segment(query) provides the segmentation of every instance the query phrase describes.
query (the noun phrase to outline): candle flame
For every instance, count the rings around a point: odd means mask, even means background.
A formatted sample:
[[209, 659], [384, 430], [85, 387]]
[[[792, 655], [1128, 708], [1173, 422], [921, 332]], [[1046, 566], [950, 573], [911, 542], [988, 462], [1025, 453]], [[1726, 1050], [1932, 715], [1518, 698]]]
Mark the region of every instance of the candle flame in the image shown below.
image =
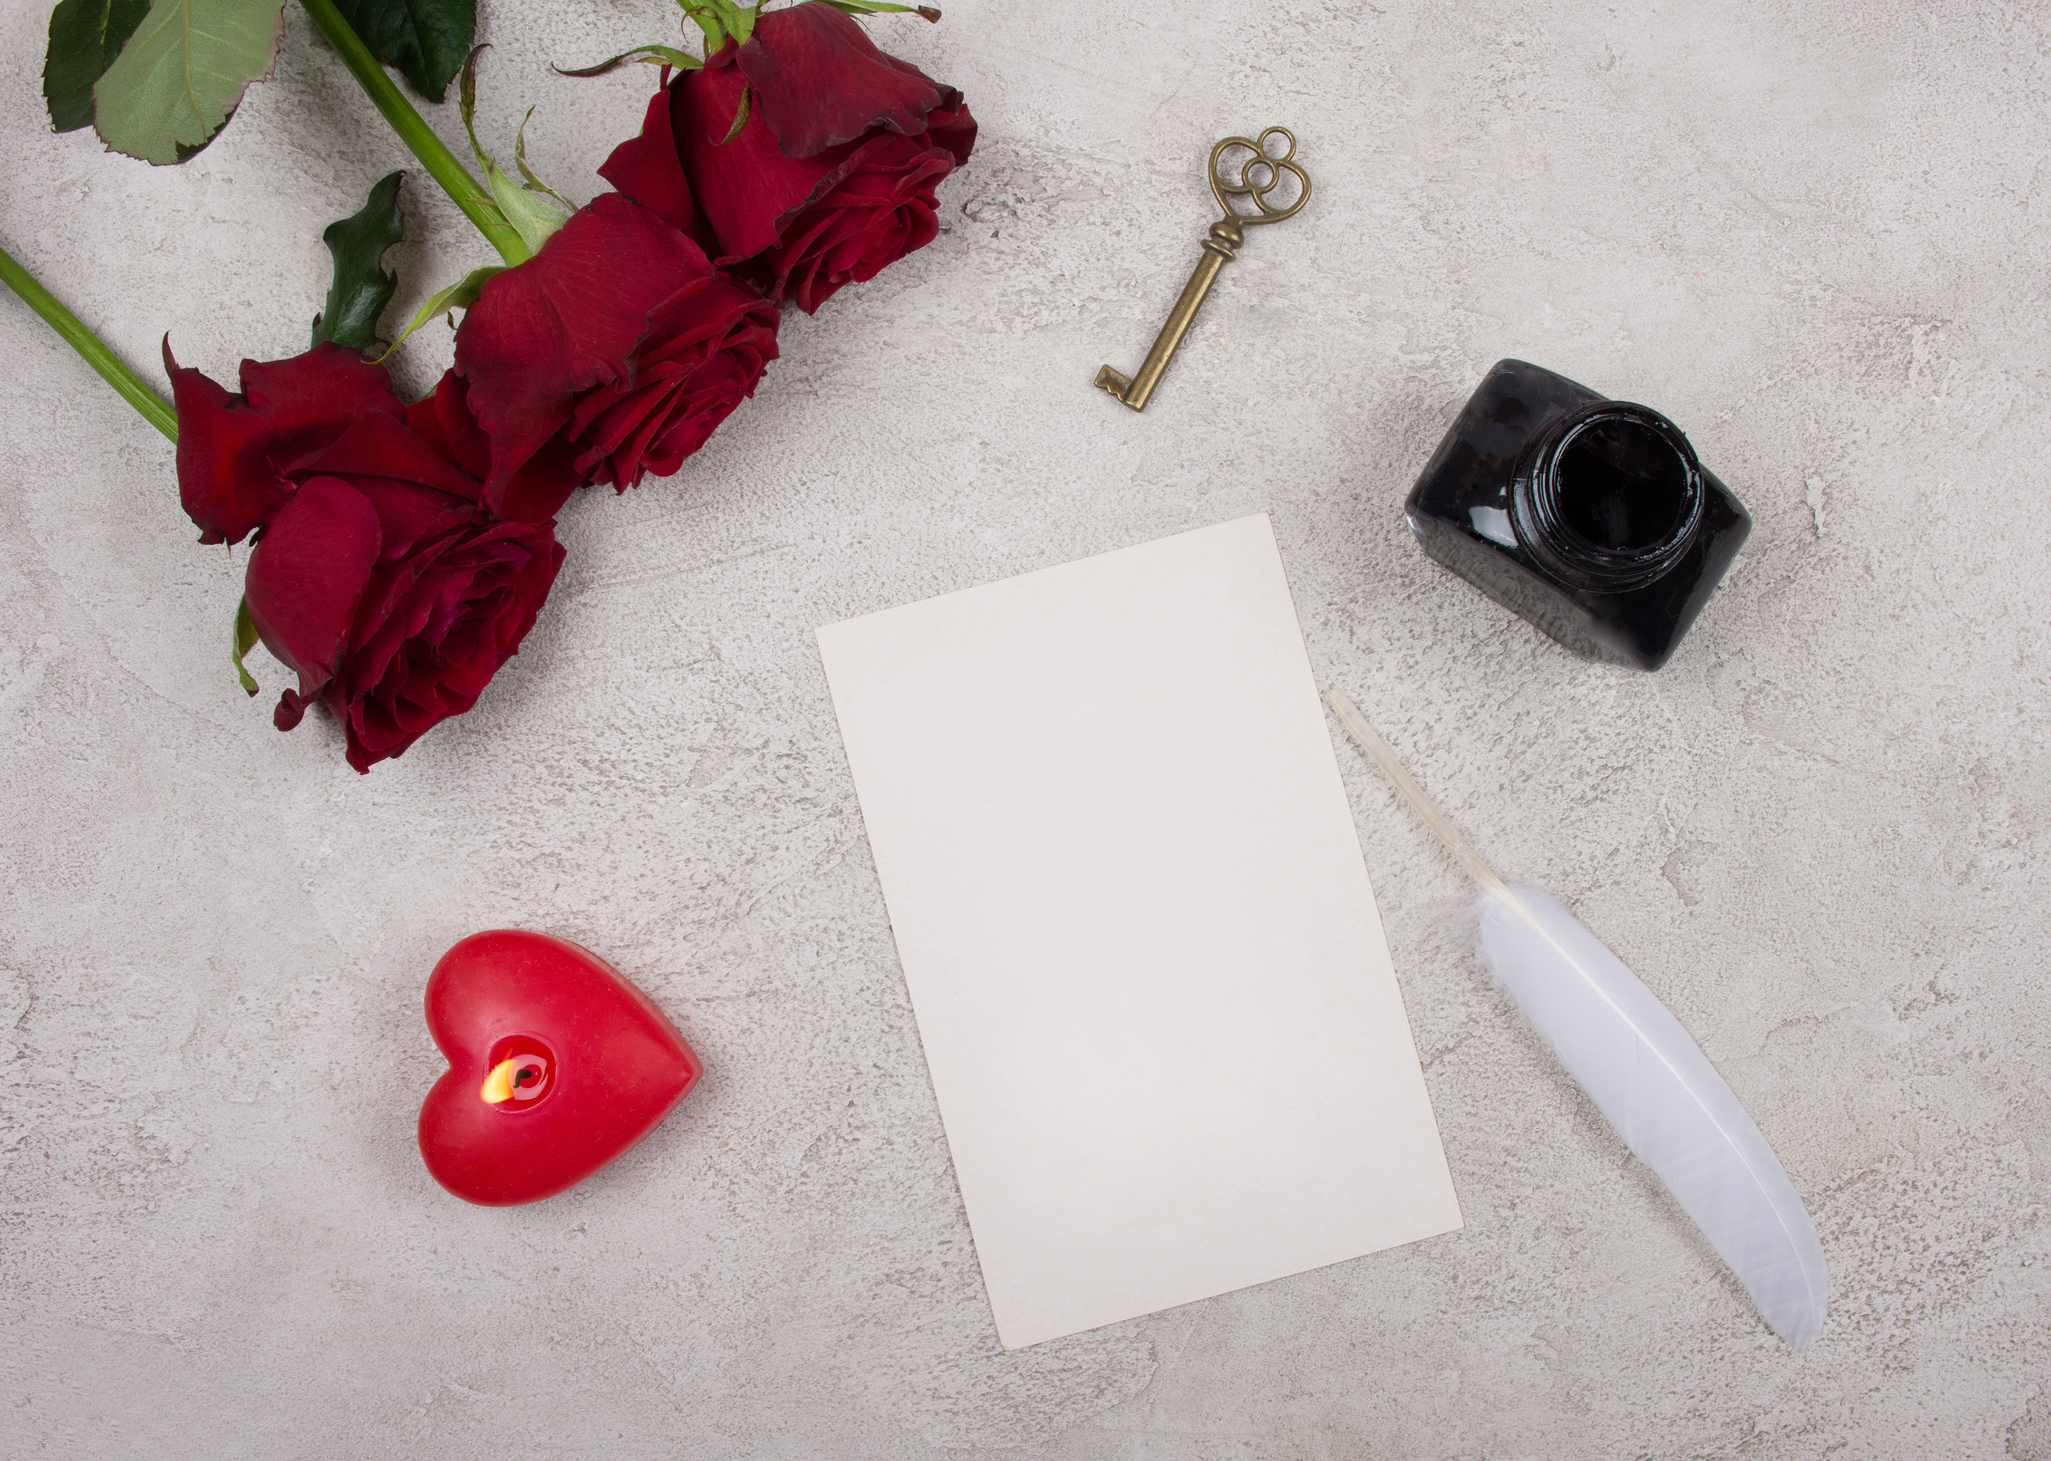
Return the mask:
[[480, 1090], [482, 1100], [490, 1104], [500, 1104], [512, 1099], [514, 1092], [514, 1074], [521, 1061], [517, 1058], [502, 1061], [493, 1068]]

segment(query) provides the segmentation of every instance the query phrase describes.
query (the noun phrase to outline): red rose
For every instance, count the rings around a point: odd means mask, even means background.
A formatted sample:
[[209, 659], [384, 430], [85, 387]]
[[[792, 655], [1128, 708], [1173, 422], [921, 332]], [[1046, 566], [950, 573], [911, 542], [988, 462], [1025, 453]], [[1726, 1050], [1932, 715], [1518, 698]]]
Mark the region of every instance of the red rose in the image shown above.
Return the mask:
[[[273, 720], [290, 731], [316, 699], [327, 705], [346, 731], [348, 761], [360, 771], [403, 750], [438, 720], [465, 711], [531, 627], [563, 557], [549, 521], [500, 521], [485, 502], [485, 485], [463, 463], [479, 453], [458, 393], [444, 392], [407, 408], [392, 394], [386, 370], [339, 346], [323, 345], [292, 360], [242, 363], [240, 396], [168, 359], [179, 416], [178, 460], [182, 501], [209, 543], [258, 534], [244, 584], [249, 611], [267, 648], [299, 676], [298, 690], [285, 690]], [[566, 467], [545, 481], [538, 466], [517, 482], [529, 505], [561, 501], [576, 484]]]
[[300, 676], [298, 689], [285, 691], [273, 717], [279, 730], [292, 730], [315, 700], [325, 704], [346, 732], [348, 762], [360, 772], [403, 751], [441, 719], [465, 712], [533, 625], [564, 557], [550, 523], [496, 521], [481, 504], [482, 486], [433, 449], [432, 400], [408, 413], [426, 436], [387, 416], [364, 417], [314, 460], [303, 482], [263, 531], [251, 556], [245, 584], [249, 612], [268, 650]]
[[[793, 301], [808, 313], [848, 282], [864, 281], [937, 235], [935, 185], [972, 150], [977, 127], [958, 93], [876, 48], [858, 23], [823, 0], [761, 14], [746, 44], [725, 44], [699, 70], [683, 72], [651, 101], [640, 137], [618, 147], [599, 172], [620, 190], [700, 240], [720, 266], [744, 273], [775, 299]], [[725, 142], [745, 90], [750, 102], [741, 134]]]
[[465, 460], [488, 460], [487, 500], [517, 505], [523, 472], [553, 482], [564, 463], [578, 480], [606, 481], [623, 491], [647, 473], [672, 474], [742, 399], [752, 395], [766, 363], [776, 358], [777, 308], [753, 288], [712, 266], [701, 248], [649, 209], [616, 194], [604, 194], [573, 216], [532, 259], [491, 279], [457, 332], [455, 369], [435, 398], [442, 426]]

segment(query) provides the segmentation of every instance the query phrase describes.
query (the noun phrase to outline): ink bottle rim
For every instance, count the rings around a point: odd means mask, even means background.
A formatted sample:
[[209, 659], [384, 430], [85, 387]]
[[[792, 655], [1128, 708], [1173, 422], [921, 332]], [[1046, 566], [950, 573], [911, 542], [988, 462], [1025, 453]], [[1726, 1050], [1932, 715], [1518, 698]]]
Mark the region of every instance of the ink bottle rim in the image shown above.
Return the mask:
[[[1699, 460], [1684, 434], [1662, 413], [1637, 403], [1604, 399], [1567, 411], [1535, 436], [1522, 455], [1512, 488], [1511, 523], [1519, 543], [1547, 573], [1572, 588], [1613, 593], [1644, 585], [1671, 569], [1692, 545], [1705, 514], [1707, 495]], [[1651, 457], [1649, 464], [1660, 476], [1650, 503], [1657, 529], [1645, 542], [1604, 543], [1584, 531], [1589, 519], [1587, 504], [1576, 497], [1587, 494], [1575, 450], [1586, 437], [1608, 426], [1613, 439], [1626, 432], [1625, 445]]]

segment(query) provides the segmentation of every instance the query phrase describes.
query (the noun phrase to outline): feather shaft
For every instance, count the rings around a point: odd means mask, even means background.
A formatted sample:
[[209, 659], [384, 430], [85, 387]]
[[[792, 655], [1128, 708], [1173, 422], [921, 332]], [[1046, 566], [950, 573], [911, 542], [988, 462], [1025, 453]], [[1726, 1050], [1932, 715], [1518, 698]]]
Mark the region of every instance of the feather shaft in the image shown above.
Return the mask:
[[1342, 692], [1330, 688], [1324, 697], [1356, 743], [1373, 760], [1431, 830], [1438, 835], [1465, 870], [1490, 894], [1502, 895], [1507, 887], [1410, 775], [1394, 751]]
[[1653, 993], [1565, 907], [1538, 889], [1506, 884], [1482, 861], [1343, 694], [1330, 689], [1325, 698], [1352, 736], [1481, 885], [1486, 895], [1479, 908], [1477, 947], [1497, 980], [1637, 1157], [1652, 1168], [1746, 1288], [1769, 1325], [1792, 1349], [1806, 1349], [1820, 1335], [1828, 1305], [1827, 1263], [1813, 1222], [1765, 1138], [1693, 1039]]

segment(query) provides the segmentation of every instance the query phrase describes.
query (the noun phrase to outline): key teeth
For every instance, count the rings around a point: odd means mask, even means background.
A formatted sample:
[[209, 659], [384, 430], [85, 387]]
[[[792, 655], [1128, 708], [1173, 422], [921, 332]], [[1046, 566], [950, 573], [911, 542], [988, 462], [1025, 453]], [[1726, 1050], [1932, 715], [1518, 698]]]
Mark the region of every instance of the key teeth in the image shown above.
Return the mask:
[[1130, 379], [1107, 364], [1101, 367], [1094, 381], [1095, 386], [1126, 404], [1125, 396], [1131, 385]]

